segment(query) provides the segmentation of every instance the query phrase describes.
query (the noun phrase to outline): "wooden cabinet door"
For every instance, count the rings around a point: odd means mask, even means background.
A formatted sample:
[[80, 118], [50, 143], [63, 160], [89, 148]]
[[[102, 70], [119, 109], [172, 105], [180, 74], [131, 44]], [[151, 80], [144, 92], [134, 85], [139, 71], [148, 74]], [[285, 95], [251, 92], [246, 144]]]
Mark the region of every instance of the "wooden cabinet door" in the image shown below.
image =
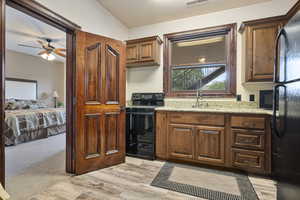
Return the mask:
[[275, 45], [277, 35], [281, 24], [277, 22], [272, 23], [267, 23], [255, 25], [248, 27], [247, 36], [247, 50], [246, 61], [247, 65], [246, 69], [247, 73], [246, 78], [247, 81], [272, 81], [273, 78], [274, 68], [275, 53], [276, 43]]
[[76, 120], [75, 169], [75, 174], [80, 174], [84, 173], [121, 163], [125, 161], [125, 115], [123, 107], [125, 106], [125, 45], [120, 41], [80, 31], [76, 36], [76, 84]]
[[126, 51], [127, 57], [127, 63], [134, 63], [139, 61], [139, 45], [137, 44], [129, 44], [131, 45], [127, 45]]
[[193, 159], [194, 157], [194, 133], [193, 128], [192, 126], [184, 125], [169, 125], [168, 136], [168, 153], [170, 158], [189, 159]]
[[157, 158], [163, 159], [167, 159], [167, 123], [168, 125], [167, 117], [167, 113], [158, 111], [160, 112], [156, 112], [156, 150], [156, 154]]
[[196, 159], [200, 161], [203, 161], [213, 163], [224, 163], [224, 153], [225, 143], [224, 132], [224, 128], [220, 127], [212, 127], [198, 126], [196, 129]]
[[155, 43], [154, 41], [150, 41], [148, 42], [144, 42], [140, 43], [140, 61], [144, 62], [147, 61], [153, 61], [155, 56], [154, 54], [156, 53], [154, 51]]

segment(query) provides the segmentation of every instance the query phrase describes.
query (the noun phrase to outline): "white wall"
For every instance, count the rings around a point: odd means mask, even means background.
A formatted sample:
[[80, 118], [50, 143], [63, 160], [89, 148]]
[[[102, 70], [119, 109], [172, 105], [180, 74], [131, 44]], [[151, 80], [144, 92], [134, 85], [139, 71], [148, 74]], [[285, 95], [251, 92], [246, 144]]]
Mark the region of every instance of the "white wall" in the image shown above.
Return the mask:
[[100, 4], [97, 0], [36, 0], [45, 6], [50, 9], [77, 24], [82, 27], [82, 30], [88, 32], [105, 36], [120, 40], [126, 40], [128, 36], [128, 28], [124, 25], [108, 11], [102, 6]]
[[[53, 100], [52, 96], [54, 91], [56, 90], [60, 96], [58, 100], [64, 102], [65, 98], [65, 64], [61, 62], [51, 61], [53, 62], [47, 61], [39, 57], [16, 52], [7, 49], [6, 54], [6, 77], [15, 78], [19, 78], [33, 80], [38, 80], [38, 96], [40, 100], [42, 98], [48, 105], [53, 105]], [[43, 99], [43, 97], [45, 93], [49, 97], [46, 99]]]
[[[272, 1], [249, 6], [245, 7], [232, 9], [188, 18], [171, 21], [129, 29], [129, 39], [133, 39], [156, 35], [160, 35], [163, 39], [163, 34], [183, 31], [215, 26], [233, 23], [238, 23], [238, 28], [242, 22], [245, 21], [274, 16], [285, 14], [298, 0], [272, 0]], [[163, 67], [162, 65], [163, 61], [161, 61], [161, 67], [148, 67], [128, 69], [127, 76], [127, 99], [130, 99], [132, 92], [159, 92], [163, 91]], [[244, 100], [248, 100], [248, 94], [258, 94], [258, 88], [263, 89], [271, 89], [271, 85], [257, 85], [244, 87], [241, 83], [244, 75], [242, 72], [242, 36], [238, 32], [237, 45], [237, 94], [242, 94]]]

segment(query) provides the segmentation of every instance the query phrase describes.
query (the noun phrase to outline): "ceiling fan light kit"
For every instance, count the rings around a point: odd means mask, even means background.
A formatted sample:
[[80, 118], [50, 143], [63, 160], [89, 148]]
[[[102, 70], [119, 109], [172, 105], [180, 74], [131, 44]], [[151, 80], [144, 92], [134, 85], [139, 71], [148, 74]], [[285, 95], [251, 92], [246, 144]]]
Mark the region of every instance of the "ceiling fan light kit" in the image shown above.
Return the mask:
[[37, 40], [38, 44], [42, 46], [40, 47], [32, 46], [30, 45], [18, 44], [19, 46], [33, 48], [42, 49], [42, 51], [38, 53], [43, 59], [50, 61], [54, 60], [57, 57], [54, 55], [57, 55], [64, 58], [67, 56], [65, 55], [66, 49], [64, 48], [57, 48], [51, 45], [51, 41], [52, 42], [54, 41], [51, 39], [43, 39], [46, 41]]
[[56, 58], [53, 54], [43, 53], [45, 54], [41, 54], [41, 57], [46, 60], [51, 61], [52, 61]]

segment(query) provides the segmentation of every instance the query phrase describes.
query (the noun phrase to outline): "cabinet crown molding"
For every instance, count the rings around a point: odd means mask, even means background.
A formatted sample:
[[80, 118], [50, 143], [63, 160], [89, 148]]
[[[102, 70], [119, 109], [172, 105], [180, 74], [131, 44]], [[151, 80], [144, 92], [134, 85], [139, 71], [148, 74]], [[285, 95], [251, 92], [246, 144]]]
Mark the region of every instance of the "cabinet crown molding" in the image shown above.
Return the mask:
[[152, 37], [137, 38], [139, 39], [128, 40], [127, 39], [126, 44], [133, 44], [137, 43], [150, 41], [157, 40], [158, 43], [161, 44], [163, 43], [160, 37], [158, 36], [150, 36]]
[[247, 26], [251, 26], [261, 24], [276, 22], [281, 21], [286, 21], [286, 15], [283, 15], [279, 16], [271, 17], [259, 19], [247, 21], [242, 22], [242, 23], [238, 31], [242, 34], [245, 30]]

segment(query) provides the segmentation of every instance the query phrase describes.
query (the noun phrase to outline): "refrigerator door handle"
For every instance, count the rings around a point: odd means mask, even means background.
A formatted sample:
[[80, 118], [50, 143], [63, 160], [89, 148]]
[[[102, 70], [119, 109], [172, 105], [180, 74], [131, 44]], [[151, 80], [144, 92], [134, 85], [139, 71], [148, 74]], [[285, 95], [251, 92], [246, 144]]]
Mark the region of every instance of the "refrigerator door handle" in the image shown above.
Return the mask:
[[[282, 129], [280, 130], [278, 130], [277, 123], [278, 122], [277, 117], [277, 112], [276, 112], [278, 105], [277, 103], [279, 99], [277, 98], [279, 98], [277, 92], [280, 87], [284, 87], [285, 89], [285, 85], [283, 84], [279, 84], [275, 86], [274, 85], [273, 104], [273, 114], [272, 127], [274, 132], [278, 138], [282, 138], [284, 134], [285, 130], [284, 131], [285, 127], [285, 121], [284, 123], [284, 127], [282, 132]], [[285, 117], [284, 115], [284, 120], [285, 120], [286, 114], [284, 110]]]
[[[274, 83], [282, 83], [279, 81], [278, 70], [278, 61], [279, 47], [279, 43], [281, 36], [284, 36], [285, 40], [286, 48], [288, 48], [288, 45], [287, 34], [284, 28], [281, 28], [278, 34], [276, 39], [275, 54], [274, 71], [274, 78], [273, 76]], [[285, 66], [286, 64], [286, 54], [284, 60]], [[283, 83], [285, 81], [284, 79]]]

